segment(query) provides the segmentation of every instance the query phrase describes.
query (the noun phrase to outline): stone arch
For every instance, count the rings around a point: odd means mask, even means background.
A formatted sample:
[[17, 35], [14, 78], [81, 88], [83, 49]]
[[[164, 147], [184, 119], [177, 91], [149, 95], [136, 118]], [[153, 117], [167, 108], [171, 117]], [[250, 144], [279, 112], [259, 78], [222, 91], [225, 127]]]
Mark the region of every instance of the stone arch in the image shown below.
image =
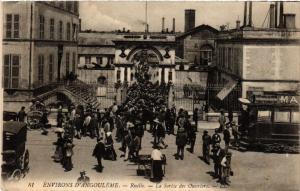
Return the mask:
[[127, 60], [131, 60], [136, 53], [143, 50], [149, 50], [154, 52], [157, 57], [158, 57], [159, 61], [163, 61], [163, 56], [159, 51], [158, 49], [152, 46], [138, 46], [136, 47], [130, 51], [126, 59]]
[[97, 81], [99, 85], [103, 85], [107, 84], [107, 78], [104, 76], [102, 75], [98, 77], [97, 80]]

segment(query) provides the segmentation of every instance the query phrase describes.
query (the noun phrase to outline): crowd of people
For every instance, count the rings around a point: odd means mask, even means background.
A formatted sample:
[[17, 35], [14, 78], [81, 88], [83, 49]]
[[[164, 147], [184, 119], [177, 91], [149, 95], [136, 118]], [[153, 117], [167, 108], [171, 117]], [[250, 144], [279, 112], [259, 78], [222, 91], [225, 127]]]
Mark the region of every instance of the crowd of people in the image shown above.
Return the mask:
[[[151, 154], [153, 168], [151, 178], [160, 181], [164, 175], [161, 169], [162, 161], [162, 153], [161, 149], [167, 149], [168, 144], [174, 144], [178, 147], [175, 156], [175, 160], [184, 160], [185, 147], [189, 145], [188, 151], [193, 154], [197, 135], [198, 117], [198, 109], [196, 108], [192, 116], [185, 110], [181, 108], [177, 111], [176, 107], [167, 108], [163, 90], [165, 88], [147, 81], [142, 82], [133, 84], [128, 90], [126, 102], [119, 106], [115, 103], [110, 107], [104, 110], [94, 109], [90, 104], [85, 107], [80, 105], [76, 106], [72, 105], [69, 107], [68, 112], [63, 113], [61, 108], [58, 109], [57, 116], [57, 127], [55, 131], [57, 134], [57, 141], [54, 143], [56, 147], [53, 157], [55, 162], [60, 162], [67, 172], [73, 169], [72, 159], [74, 146], [73, 139], [80, 139], [87, 136], [97, 140], [92, 155], [97, 159], [98, 165], [98, 171], [102, 172], [103, 168], [102, 159], [109, 159], [114, 161], [118, 159], [114, 146], [114, 141], [120, 142], [122, 147], [118, 149], [123, 153], [120, 156], [126, 161], [139, 162], [139, 153], [142, 148], [142, 142], [145, 132], [148, 131], [153, 137], [153, 151]], [[203, 161], [210, 165], [210, 158], [212, 158], [214, 163], [214, 177], [219, 179], [222, 184], [229, 184], [229, 178], [232, 173], [231, 168], [231, 160], [232, 154], [229, 150], [229, 146], [232, 134], [234, 138], [233, 144], [238, 147], [239, 143], [238, 139], [239, 133], [231, 112], [228, 116], [228, 123], [223, 110], [221, 110], [219, 120], [219, 126], [211, 137], [206, 129], [202, 136], [202, 145]], [[22, 107], [17, 117], [20, 121], [24, 121], [26, 114]], [[165, 138], [167, 134], [175, 137], [175, 143], [166, 143]], [[223, 133], [224, 148], [221, 147], [221, 133]], [[45, 115], [45, 123], [47, 123], [47, 115]]]

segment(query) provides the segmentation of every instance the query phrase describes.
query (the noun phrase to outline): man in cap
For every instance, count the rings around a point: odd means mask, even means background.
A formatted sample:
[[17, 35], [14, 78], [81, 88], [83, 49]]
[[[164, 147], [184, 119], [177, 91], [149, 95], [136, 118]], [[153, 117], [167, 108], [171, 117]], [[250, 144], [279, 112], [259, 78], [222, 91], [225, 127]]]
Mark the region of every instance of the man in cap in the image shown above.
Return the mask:
[[235, 121], [232, 121], [231, 126], [232, 130], [232, 134], [234, 138], [234, 145], [238, 147], [239, 147], [239, 137], [238, 139], [239, 134], [238, 130], [238, 126], [237, 126]]
[[102, 172], [103, 168], [102, 162], [102, 158], [104, 158], [105, 154], [105, 146], [103, 140], [103, 138], [98, 138], [97, 141], [97, 143], [93, 151], [92, 157], [93, 156], [97, 158], [98, 166], [99, 171]]
[[163, 156], [161, 152], [159, 147], [155, 147], [151, 154], [152, 165], [151, 166], [151, 180], [156, 181], [161, 181], [163, 176], [162, 162]]
[[80, 173], [80, 177], [77, 179], [77, 183], [89, 183], [90, 181], [90, 179], [87, 175], [86, 177], [86, 172], [85, 171], [81, 171]]
[[177, 130], [176, 141], [177, 149], [176, 160], [178, 160], [178, 158], [181, 158], [182, 161], [184, 158], [184, 148], [187, 143], [187, 134], [185, 130], [183, 130], [185, 129], [181, 127]]
[[219, 125], [219, 130], [221, 133], [224, 129], [226, 121], [226, 117], [225, 116], [224, 111], [222, 108], [220, 111], [219, 121], [218, 119], [219, 123], [220, 127]]
[[206, 130], [204, 130], [202, 137], [203, 144], [202, 145], [203, 159], [206, 163], [210, 164], [210, 150], [211, 138], [209, 134], [208, 136], [208, 131]]
[[227, 125], [225, 130], [223, 132], [223, 139], [225, 143], [225, 147], [226, 153], [228, 151], [229, 147], [229, 146], [231, 135], [230, 136], [229, 126]]
[[221, 142], [221, 138], [219, 134], [218, 133], [218, 129], [215, 129], [215, 132], [212, 136], [212, 146], [215, 147], [215, 145]]

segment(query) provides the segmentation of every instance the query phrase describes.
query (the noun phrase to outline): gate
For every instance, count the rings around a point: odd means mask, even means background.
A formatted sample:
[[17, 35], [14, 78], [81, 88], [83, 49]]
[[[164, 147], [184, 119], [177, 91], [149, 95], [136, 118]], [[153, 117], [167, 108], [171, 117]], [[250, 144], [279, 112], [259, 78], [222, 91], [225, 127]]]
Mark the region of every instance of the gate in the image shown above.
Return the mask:
[[227, 110], [230, 108], [235, 112], [240, 110], [240, 105], [238, 101], [238, 97], [239, 99], [242, 95], [242, 89], [240, 84], [237, 84], [233, 90], [222, 100], [220, 100], [217, 96], [217, 95], [224, 87], [224, 86], [216, 84], [208, 84], [206, 94], [207, 104], [213, 108], [218, 110], [222, 108], [223, 109]]

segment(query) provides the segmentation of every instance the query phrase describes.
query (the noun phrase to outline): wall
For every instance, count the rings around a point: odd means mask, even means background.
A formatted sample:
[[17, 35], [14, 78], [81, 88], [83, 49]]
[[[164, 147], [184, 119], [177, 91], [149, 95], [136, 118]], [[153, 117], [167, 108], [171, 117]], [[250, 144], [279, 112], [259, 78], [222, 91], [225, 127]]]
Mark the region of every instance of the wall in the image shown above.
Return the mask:
[[243, 49], [244, 53], [243, 64], [244, 62], [243, 70], [245, 71], [242, 78], [249, 80], [300, 80], [300, 47], [296, 45], [283, 45], [276, 44], [272, 45], [245, 45]]

